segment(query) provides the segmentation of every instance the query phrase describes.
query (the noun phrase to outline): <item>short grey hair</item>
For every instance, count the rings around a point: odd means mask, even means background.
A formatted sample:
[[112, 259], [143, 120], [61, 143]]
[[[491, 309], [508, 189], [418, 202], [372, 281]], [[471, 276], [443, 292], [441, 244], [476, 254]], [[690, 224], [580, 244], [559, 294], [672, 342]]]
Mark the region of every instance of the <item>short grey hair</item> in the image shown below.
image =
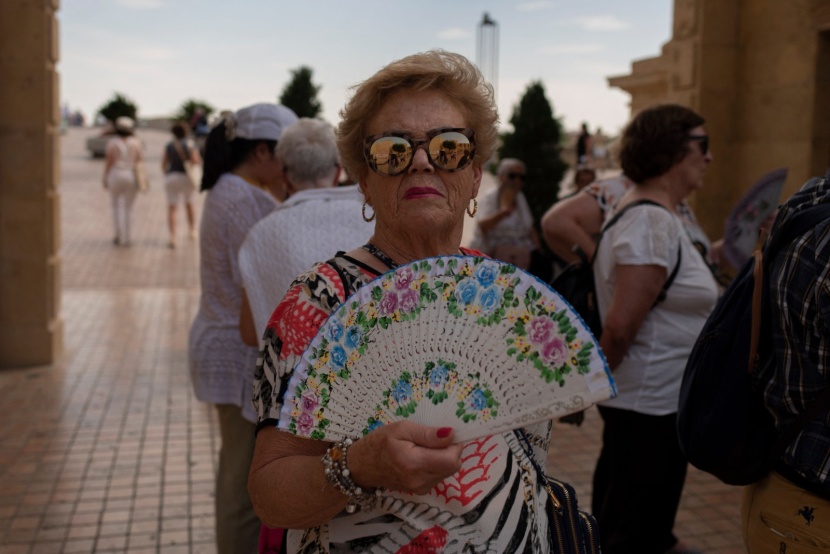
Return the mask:
[[522, 161], [516, 158], [503, 158], [499, 163], [497, 170], [497, 175], [500, 177], [514, 167], [519, 167], [526, 172], [526, 164]]
[[276, 153], [291, 183], [298, 189], [303, 189], [330, 186], [340, 163], [333, 126], [319, 119], [301, 118], [283, 132], [277, 144]]

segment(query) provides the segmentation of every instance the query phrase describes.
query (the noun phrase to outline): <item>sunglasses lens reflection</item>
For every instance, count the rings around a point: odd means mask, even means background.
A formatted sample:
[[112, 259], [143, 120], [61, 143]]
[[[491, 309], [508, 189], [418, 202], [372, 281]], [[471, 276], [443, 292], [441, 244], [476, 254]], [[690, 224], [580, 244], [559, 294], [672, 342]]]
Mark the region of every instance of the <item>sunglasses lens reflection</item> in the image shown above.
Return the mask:
[[457, 170], [467, 166], [472, 159], [472, 144], [467, 136], [459, 132], [451, 131], [438, 134], [430, 140], [428, 153], [433, 165], [440, 169], [447, 170]]
[[412, 145], [408, 140], [402, 137], [390, 136], [379, 138], [372, 143], [368, 154], [368, 161], [373, 170], [382, 175], [395, 175], [405, 170], [408, 166], [412, 157]]

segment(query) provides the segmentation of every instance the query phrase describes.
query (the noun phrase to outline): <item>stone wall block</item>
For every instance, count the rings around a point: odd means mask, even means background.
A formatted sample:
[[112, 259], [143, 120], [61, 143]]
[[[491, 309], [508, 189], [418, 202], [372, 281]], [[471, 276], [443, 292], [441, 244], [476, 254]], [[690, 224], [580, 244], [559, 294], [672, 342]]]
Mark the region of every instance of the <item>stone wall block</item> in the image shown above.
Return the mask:
[[772, 142], [779, 141], [806, 141], [812, 132], [813, 103], [814, 105], [813, 87], [800, 84], [787, 85], [746, 87], [739, 98], [740, 116], [738, 120], [738, 131], [740, 139], [747, 142], [759, 140]]
[[[2, 281], [0, 285], [0, 321], [4, 324], [12, 323], [23, 327], [31, 325], [40, 325], [45, 326], [51, 319], [44, 297], [49, 291], [47, 284], [49, 280], [47, 276], [49, 270], [45, 257], [41, 255], [38, 259], [12, 259], [6, 258], [0, 270]], [[20, 239], [25, 241], [24, 236]]]
[[46, 186], [53, 185], [56, 173], [55, 166], [59, 164], [55, 159], [46, 157], [54, 153], [54, 137], [44, 134], [42, 129], [10, 129], [0, 126], [0, 191], [5, 195], [29, 194], [36, 191], [43, 197]]
[[53, 321], [47, 326], [0, 325], [0, 367], [21, 367], [47, 365], [56, 360], [62, 351], [63, 322], [59, 319]]
[[22, 64], [42, 67], [49, 54], [45, 35], [48, 31], [46, 23], [46, 17], [48, 13], [45, 6], [34, 7], [35, 0], [1, 0], [0, 5], [0, 68], [6, 70], [4, 66], [14, 64]]
[[47, 70], [42, 62], [39, 67], [18, 64], [8, 65], [0, 65], [4, 83], [0, 90], [0, 125], [12, 127], [40, 126], [47, 123], [51, 117], [52, 108], [49, 103], [53, 97], [57, 97], [57, 91], [56, 86], [57, 76], [55, 72]]
[[695, 41], [689, 40], [673, 42], [672, 55], [671, 85], [673, 89], [678, 90], [688, 89], [696, 85], [697, 81], [697, 45]]
[[0, 244], [3, 247], [3, 261], [33, 261], [42, 260], [53, 252], [46, 247], [52, 241], [47, 239], [47, 231], [44, 223], [46, 215], [51, 215], [47, 199], [36, 191], [26, 195], [20, 194], [12, 195], [0, 194], [2, 221], [0, 221]]

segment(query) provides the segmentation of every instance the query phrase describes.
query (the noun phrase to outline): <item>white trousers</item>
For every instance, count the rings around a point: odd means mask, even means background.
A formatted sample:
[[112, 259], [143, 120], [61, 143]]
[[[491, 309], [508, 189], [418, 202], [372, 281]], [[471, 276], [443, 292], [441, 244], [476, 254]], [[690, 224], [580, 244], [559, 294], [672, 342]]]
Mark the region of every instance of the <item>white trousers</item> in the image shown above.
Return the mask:
[[110, 196], [113, 219], [114, 233], [119, 242], [123, 244], [130, 242], [130, 218], [132, 206], [137, 192], [137, 187], [131, 170], [126, 170], [114, 168], [110, 172], [107, 179]]

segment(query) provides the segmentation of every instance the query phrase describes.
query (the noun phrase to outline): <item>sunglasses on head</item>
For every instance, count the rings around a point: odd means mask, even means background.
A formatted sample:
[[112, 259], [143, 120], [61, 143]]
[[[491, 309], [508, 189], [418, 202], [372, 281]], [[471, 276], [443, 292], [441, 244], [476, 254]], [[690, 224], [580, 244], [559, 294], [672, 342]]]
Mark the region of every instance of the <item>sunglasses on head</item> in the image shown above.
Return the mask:
[[450, 172], [462, 170], [472, 162], [475, 154], [475, 144], [474, 131], [469, 128], [439, 128], [427, 131], [425, 139], [416, 139], [404, 132], [392, 131], [366, 137], [364, 141], [364, 156], [369, 166], [375, 173], [385, 176], [395, 176], [403, 173], [410, 168], [417, 148], [424, 147], [430, 164], [435, 168]]
[[708, 152], [709, 144], [709, 135], [687, 135], [687, 140], [691, 141], [695, 141], [699, 142], [700, 146], [701, 153], [705, 156]]

